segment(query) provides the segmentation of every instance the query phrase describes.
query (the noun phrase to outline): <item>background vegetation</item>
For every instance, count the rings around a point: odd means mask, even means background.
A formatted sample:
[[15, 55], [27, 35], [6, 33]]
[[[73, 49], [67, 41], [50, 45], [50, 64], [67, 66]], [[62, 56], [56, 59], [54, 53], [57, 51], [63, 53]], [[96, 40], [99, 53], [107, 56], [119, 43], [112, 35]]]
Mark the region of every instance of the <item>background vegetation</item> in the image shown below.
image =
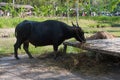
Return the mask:
[[[18, 4], [27, 5], [31, 5], [35, 8], [33, 10], [34, 15], [39, 16], [69, 16], [67, 17], [72, 16], [76, 16], [77, 14], [75, 11], [79, 10], [78, 11], [79, 14], [78, 15], [78, 16], [80, 15], [81, 16], [83, 12], [87, 12], [86, 13], [87, 16], [91, 15], [91, 12], [96, 12], [97, 15], [99, 15], [102, 13], [100, 12], [110, 13], [114, 13], [120, 11], [120, 0], [31, 0], [33, 1], [29, 0], [0, 0], [0, 2], [4, 2]], [[9, 5], [6, 5], [6, 7], [2, 9], [8, 10], [15, 16], [18, 12], [17, 10], [17, 13], [16, 13], [13, 7], [9, 7]], [[22, 10], [19, 11], [26, 11], [22, 9]]]

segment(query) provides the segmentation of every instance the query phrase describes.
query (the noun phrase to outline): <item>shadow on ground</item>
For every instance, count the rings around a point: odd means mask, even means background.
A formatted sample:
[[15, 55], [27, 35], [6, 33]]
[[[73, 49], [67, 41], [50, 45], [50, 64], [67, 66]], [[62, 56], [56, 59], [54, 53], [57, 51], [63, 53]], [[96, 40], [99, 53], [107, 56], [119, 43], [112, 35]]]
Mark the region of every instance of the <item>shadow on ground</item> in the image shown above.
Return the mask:
[[117, 74], [118, 72], [120, 75], [120, 58], [118, 57], [111, 56], [107, 55], [103, 55], [102, 59], [101, 61], [97, 61], [95, 57], [96, 56], [89, 56], [90, 54], [94, 55], [91, 53], [90, 52], [88, 56], [88, 52], [79, 53], [77, 54], [71, 53], [65, 54], [61, 52], [58, 52], [59, 56], [55, 61], [54, 56], [55, 53], [46, 53], [37, 57], [38, 59], [42, 60], [46, 60], [46, 62], [50, 65], [55, 66], [66, 69], [72, 72], [79, 72], [86, 75], [91, 75], [89, 74], [97, 75], [113, 73]]

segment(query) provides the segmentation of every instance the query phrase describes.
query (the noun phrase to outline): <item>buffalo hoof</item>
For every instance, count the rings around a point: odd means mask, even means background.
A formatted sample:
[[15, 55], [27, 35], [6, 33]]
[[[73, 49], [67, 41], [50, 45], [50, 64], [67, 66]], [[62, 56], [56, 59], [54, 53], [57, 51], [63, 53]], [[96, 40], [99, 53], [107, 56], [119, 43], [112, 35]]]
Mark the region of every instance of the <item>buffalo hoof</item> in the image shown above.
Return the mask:
[[54, 57], [54, 60], [57, 60], [57, 57]]
[[31, 59], [35, 58], [31, 56], [32, 57], [28, 57]]
[[20, 60], [20, 58], [18, 57], [14, 57], [17, 59], [15, 60]]

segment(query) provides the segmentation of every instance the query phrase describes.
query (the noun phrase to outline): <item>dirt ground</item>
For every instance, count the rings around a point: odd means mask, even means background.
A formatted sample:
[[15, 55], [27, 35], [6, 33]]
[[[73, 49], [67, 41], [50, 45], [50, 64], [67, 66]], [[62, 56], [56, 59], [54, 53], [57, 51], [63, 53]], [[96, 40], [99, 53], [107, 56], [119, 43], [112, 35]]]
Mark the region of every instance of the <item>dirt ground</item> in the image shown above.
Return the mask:
[[16, 60], [12, 57], [8, 57], [0, 58], [0, 80], [84, 80], [83, 78], [66, 70], [58, 67], [56, 66], [54, 66], [54, 67], [48, 64], [45, 63], [48, 63], [44, 60], [40, 60], [36, 58], [34, 59], [29, 59], [24, 56], [19, 56], [23, 59], [19, 60]]
[[10, 29], [5, 28], [4, 29], [0, 29], [0, 38], [4, 38], [13, 37], [14, 35], [14, 33], [15, 29], [13, 28], [8, 28]]
[[[27, 55], [20, 55], [20, 58], [22, 59], [18, 60], [14, 59], [14, 57], [13, 56], [9, 57], [6, 57], [0, 58], [0, 80], [119, 80], [120, 78], [120, 65], [119, 67], [115, 67], [111, 68], [110, 72], [104, 73], [102, 72], [96, 75], [97, 74], [91, 73], [86, 73], [82, 72], [82, 69], [80, 73], [80, 71], [74, 71], [68, 70], [62, 67], [57, 65], [58, 64], [53, 64], [60, 61], [55, 61], [54, 59], [46, 58], [41, 58], [41, 59], [37, 57], [33, 59], [29, 59]], [[87, 66], [86, 69], [84, 70], [87, 70]], [[89, 72], [89, 67], [88, 70]], [[94, 70], [93, 67], [92, 69]]]

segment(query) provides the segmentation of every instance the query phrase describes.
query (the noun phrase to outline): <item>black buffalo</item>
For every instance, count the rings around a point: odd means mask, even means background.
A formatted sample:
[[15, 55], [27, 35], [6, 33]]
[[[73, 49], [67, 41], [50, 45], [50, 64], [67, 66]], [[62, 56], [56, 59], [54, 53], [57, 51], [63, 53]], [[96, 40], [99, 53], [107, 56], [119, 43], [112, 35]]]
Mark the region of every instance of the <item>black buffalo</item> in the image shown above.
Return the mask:
[[58, 46], [65, 40], [73, 37], [80, 42], [84, 42], [86, 41], [85, 39], [83, 30], [78, 26], [78, 23], [77, 26], [72, 23], [73, 27], [66, 24], [62, 22], [54, 20], [47, 20], [42, 22], [32, 21], [24, 20], [24, 21], [17, 25], [16, 29], [15, 30], [16, 42], [14, 45], [14, 54], [16, 59], [19, 59], [18, 54], [18, 48], [22, 47], [21, 46], [22, 43], [23, 45], [23, 47], [27, 54], [28, 54], [29, 58], [33, 58], [28, 49], [29, 45], [29, 42], [35, 46], [36, 47], [38, 46], [53, 45], [54, 51], [57, 51], [58, 50]]

